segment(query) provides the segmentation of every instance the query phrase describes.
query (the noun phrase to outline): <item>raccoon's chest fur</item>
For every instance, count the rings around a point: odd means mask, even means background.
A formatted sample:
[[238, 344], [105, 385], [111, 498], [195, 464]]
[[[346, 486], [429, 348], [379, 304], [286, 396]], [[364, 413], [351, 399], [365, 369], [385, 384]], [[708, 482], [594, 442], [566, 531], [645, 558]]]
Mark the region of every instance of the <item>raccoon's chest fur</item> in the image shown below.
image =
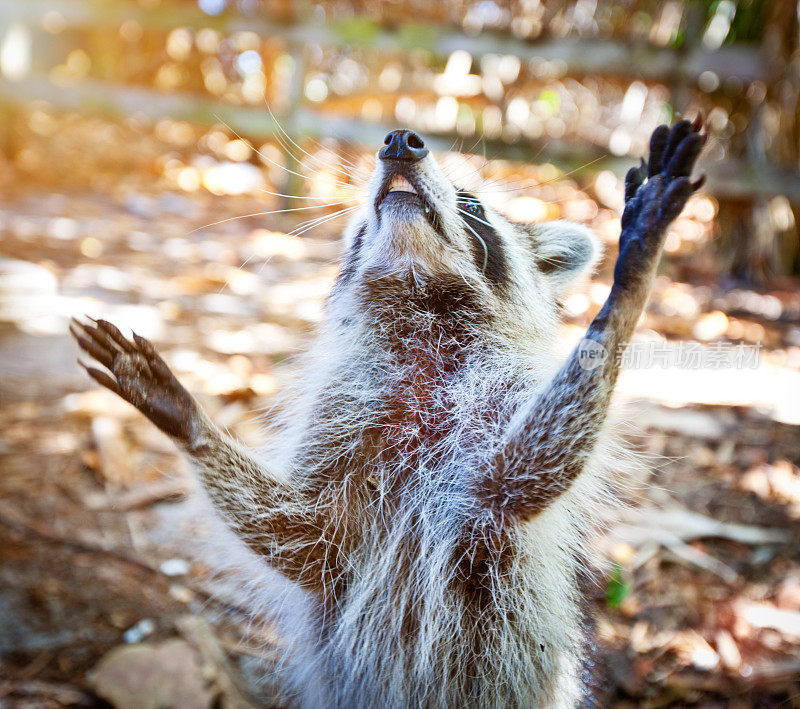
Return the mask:
[[[344, 548], [343, 563], [331, 576], [338, 579], [331, 604], [323, 603], [326, 615], [320, 624], [324, 641], [317, 658], [321, 676], [340, 678], [325, 691], [331, 706], [419, 706], [530, 707], [547, 697], [549, 706], [558, 706], [559, 695], [572, 696], [575, 688], [563, 685], [564, 677], [570, 677], [580, 621], [566, 601], [573, 591], [572, 567], [568, 564], [539, 573], [525, 543], [500, 533], [477, 513], [470, 487], [513, 407], [516, 386], [491, 380], [453, 360], [442, 368], [442, 355], [417, 342], [417, 348], [382, 386], [371, 410], [359, 402], [358, 413], [365, 424], [342, 432], [334, 445], [343, 454], [330, 457], [332, 438], [325, 436], [326, 445], [305, 445], [306, 462], [314, 464], [317, 495], [339, 509], [340, 533], [333, 532]], [[340, 404], [355, 413], [356, 404], [348, 399]], [[331, 430], [321, 415], [317, 425]], [[551, 684], [542, 682], [547, 677], [562, 678]], [[341, 420], [341, 409], [332, 418]], [[538, 587], [544, 575], [545, 589]]]
[[574, 603], [574, 566], [565, 546], [575, 535], [571, 518], [562, 515], [538, 540], [532, 527], [499, 525], [489, 510], [482, 511], [474, 488], [518, 407], [539, 385], [539, 371], [526, 355], [496, 348], [485, 339], [470, 336], [469, 312], [452, 317], [426, 309], [375, 315], [368, 338], [336, 332], [320, 342], [320, 351], [338, 356], [315, 359], [317, 370], [308, 369], [308, 398], [290, 460], [292, 477], [324, 508], [336, 510], [330, 525], [319, 532], [332, 552], [320, 595], [319, 637], [323, 642], [314, 658], [320, 676], [339, 679], [323, 691], [329, 706], [536, 706], [535, 698], [573, 697], [574, 688], [563, 679], [573, 677], [575, 649], [580, 642], [580, 619]]
[[301, 445], [295, 468], [301, 476], [308, 471], [318, 485], [337, 488], [345, 484], [359, 488], [371, 498], [373, 491], [396, 502], [417, 490], [422, 481], [441, 480], [458, 474], [465, 475], [486, 448], [487, 436], [495, 436], [508, 417], [507, 398], [515, 387], [513, 381], [479, 382], [483, 374], [471, 368], [468, 353], [444, 332], [433, 329], [421, 337], [419, 333], [382, 344], [380, 359], [364, 375], [364, 366], [350, 379], [346, 371], [331, 384], [312, 411], [307, 434]]
[[337, 483], [345, 480], [374, 487], [379, 479], [385, 492], [399, 493], [419, 478], [439, 475], [448, 466], [469, 464], [469, 457], [487, 445], [477, 446], [476, 436], [488, 429], [498, 430], [498, 420], [508, 412], [502, 401], [520, 380], [512, 370], [500, 373], [481, 335], [487, 332], [486, 312], [480, 312], [474, 297], [450, 277], [427, 277], [424, 286], [400, 277], [369, 275], [361, 286], [354, 307], [360, 311], [360, 325], [348, 334], [337, 327], [322, 347], [343, 353], [330, 367], [328, 379], [315, 384], [320, 390], [307, 420], [309, 425], [300, 445], [301, 454], [295, 471], [311, 470], [318, 480]]
[[[352, 561], [370, 548], [369, 555], [394, 554], [397, 565], [404, 568], [416, 563], [425, 530], [440, 517], [451, 527], [464, 524], [467, 506], [471, 481], [507, 416], [509, 392], [514, 388], [507, 380], [492, 382], [469, 361], [469, 353], [439, 329], [426, 327], [422, 332], [384, 342], [370, 354], [370, 366], [365, 366], [366, 354], [354, 358], [351, 371], [343, 364], [313, 405], [307, 418], [309, 424], [294, 456], [293, 475], [311, 490], [312, 497], [337, 510], [335, 528], [327, 530], [350, 563], [333, 571], [340, 582], [337, 592], [352, 582]], [[395, 533], [400, 539], [392, 551], [390, 537]]]

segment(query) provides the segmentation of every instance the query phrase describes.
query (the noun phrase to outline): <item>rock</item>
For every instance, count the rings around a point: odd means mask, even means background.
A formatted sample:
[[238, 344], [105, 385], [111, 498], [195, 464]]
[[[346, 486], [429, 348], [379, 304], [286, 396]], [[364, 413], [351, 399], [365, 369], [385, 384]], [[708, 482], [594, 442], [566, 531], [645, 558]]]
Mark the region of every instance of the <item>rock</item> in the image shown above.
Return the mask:
[[179, 707], [183, 709], [205, 709], [211, 706], [218, 693], [217, 689], [206, 681], [199, 653], [192, 645], [182, 639], [173, 639], [160, 643], [144, 643], [118, 647], [110, 651], [88, 675], [89, 683], [95, 692], [117, 709], [160, 709], [164, 707]]

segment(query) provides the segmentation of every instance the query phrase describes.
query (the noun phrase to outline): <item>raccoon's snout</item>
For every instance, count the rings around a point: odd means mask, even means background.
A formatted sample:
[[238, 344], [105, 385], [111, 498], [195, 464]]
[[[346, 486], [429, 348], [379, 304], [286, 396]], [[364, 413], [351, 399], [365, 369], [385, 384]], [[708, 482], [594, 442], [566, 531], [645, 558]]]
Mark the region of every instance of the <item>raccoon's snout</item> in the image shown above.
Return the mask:
[[397, 160], [418, 161], [423, 159], [429, 152], [420, 136], [411, 130], [402, 129], [390, 132], [386, 137], [384, 141], [385, 147], [380, 150], [378, 156], [382, 160], [387, 160], [392, 159]]
[[378, 154], [380, 164], [377, 169], [381, 170], [382, 174], [374, 203], [376, 214], [380, 222], [385, 207], [391, 209], [395, 214], [404, 213], [413, 219], [414, 212], [422, 212], [424, 217], [437, 233], [443, 236], [441, 220], [431, 189], [427, 184], [426, 169], [423, 162], [429, 153], [422, 140], [417, 134], [409, 130], [396, 130], [386, 135], [385, 146]]

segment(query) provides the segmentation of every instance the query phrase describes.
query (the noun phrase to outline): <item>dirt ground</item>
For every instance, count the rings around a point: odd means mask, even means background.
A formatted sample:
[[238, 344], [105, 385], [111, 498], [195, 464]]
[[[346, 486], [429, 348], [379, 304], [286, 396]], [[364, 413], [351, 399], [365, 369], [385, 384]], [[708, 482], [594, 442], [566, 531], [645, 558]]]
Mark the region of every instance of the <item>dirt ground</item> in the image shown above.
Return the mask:
[[[289, 375], [284, 361], [310, 338], [335, 272], [339, 248], [334, 228], [325, 227], [299, 239], [285, 235], [301, 220], [283, 216], [257, 222], [237, 220], [202, 229], [207, 223], [271, 208], [264, 198], [168, 190], [136, 175], [122, 184], [41, 185], [6, 165], [0, 207], [1, 256], [0, 292], [0, 707], [149, 706], [155, 695], [176, 706], [280, 704], [264, 681], [260, 655], [273, 653], [281, 639], [250, 625], [230, 585], [194, 554], [198, 538], [211, 532], [191, 499], [189, 474], [171, 444], [131, 408], [95, 387], [76, 364], [77, 350], [67, 334], [67, 319], [76, 314], [101, 315], [151, 338], [217, 421], [251, 442], [258, 442], [258, 415]], [[604, 543], [615, 563], [596, 584], [593, 599], [614, 707], [800, 707], [800, 439], [795, 405], [800, 399], [800, 297], [797, 282], [783, 281], [757, 291], [715, 281], [705, 245], [669, 257], [641, 329], [665, 339], [762, 343], [759, 368], [701, 374], [656, 368], [622, 379], [621, 398], [631, 403], [640, 432], [636, 444], [649, 454], [653, 470], [634, 501], [645, 513], [628, 513]], [[595, 311], [609, 276], [609, 261], [579, 299], [568, 302], [565, 338], [574, 338]], [[182, 688], [178, 689], [158, 672], [171, 666]]]

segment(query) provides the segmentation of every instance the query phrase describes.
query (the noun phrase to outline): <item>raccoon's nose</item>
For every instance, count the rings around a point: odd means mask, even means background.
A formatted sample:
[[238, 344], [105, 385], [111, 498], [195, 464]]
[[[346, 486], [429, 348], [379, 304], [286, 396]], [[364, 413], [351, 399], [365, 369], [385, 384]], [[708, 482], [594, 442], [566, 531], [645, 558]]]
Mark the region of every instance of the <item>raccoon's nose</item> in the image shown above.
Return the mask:
[[419, 135], [410, 130], [394, 130], [387, 135], [384, 141], [386, 147], [382, 148], [379, 153], [379, 158], [383, 160], [392, 159], [418, 161], [424, 158], [429, 152]]

